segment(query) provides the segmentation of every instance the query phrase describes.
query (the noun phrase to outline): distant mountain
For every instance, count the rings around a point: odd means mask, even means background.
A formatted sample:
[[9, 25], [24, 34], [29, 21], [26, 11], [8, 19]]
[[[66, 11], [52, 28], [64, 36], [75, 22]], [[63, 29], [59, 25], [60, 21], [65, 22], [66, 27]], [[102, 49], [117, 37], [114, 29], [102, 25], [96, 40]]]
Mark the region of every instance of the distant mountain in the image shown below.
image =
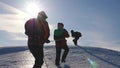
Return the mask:
[[16, 47], [1, 47], [0, 50], [0, 55], [12, 53], [17, 52], [28, 50], [29, 49], [25, 46], [18, 46]]

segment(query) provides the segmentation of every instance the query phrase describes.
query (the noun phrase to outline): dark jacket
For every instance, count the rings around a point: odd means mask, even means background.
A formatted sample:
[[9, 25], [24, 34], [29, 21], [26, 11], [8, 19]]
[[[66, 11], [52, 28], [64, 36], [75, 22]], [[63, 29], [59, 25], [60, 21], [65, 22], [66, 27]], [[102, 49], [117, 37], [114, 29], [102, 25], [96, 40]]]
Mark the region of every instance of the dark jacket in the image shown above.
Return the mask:
[[77, 38], [81, 37], [82, 36], [80, 32], [73, 32], [72, 35], [72, 37]]
[[49, 35], [50, 37], [50, 32], [49, 27], [47, 21], [40, 21], [40, 25], [39, 23], [40, 27], [39, 25], [39, 30], [35, 27], [37, 27], [36, 22], [37, 19], [35, 18], [31, 18], [33, 19], [29, 19], [25, 24], [25, 33], [28, 37], [28, 38], [42, 43], [43, 44], [47, 39], [48, 41]]

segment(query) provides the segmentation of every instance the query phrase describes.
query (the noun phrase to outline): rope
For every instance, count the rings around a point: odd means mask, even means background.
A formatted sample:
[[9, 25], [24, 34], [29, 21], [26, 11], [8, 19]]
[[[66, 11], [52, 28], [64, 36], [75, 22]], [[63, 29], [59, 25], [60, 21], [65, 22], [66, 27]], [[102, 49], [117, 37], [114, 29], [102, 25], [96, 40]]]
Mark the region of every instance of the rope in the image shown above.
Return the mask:
[[84, 52], [85, 52], [89, 54], [92, 56], [93, 56], [101, 60], [110, 64], [119, 68], [120, 68], [120, 65], [118, 65], [114, 63], [108, 61], [94, 54], [81, 46], [76, 46], [84, 50]]

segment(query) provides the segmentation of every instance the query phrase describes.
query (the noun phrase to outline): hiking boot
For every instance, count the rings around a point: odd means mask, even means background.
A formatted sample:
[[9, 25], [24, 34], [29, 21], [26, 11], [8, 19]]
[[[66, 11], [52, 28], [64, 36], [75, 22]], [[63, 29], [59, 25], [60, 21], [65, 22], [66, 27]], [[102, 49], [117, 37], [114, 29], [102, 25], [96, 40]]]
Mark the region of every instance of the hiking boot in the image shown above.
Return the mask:
[[65, 60], [61, 60], [62, 64], [63, 63], [67, 62]]
[[59, 63], [55, 63], [56, 67], [57, 66], [61, 65]]
[[58, 65], [57, 68], [62, 68], [62, 66]]

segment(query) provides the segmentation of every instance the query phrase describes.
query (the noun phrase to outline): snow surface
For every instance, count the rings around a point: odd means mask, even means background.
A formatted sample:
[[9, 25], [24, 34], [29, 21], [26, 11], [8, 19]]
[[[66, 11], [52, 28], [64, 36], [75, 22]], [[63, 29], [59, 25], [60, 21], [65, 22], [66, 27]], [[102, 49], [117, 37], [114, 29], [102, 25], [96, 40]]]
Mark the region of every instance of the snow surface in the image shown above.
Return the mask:
[[[82, 47], [85, 49], [79, 48], [81, 47], [69, 46], [70, 50], [66, 60], [66, 63], [61, 63], [62, 68], [120, 68], [120, 52], [115, 51], [101, 48], [89, 47]], [[32, 68], [32, 67], [34, 63], [34, 59], [32, 55], [29, 51], [27, 47], [6, 47], [4, 48], [0, 48], [0, 68]], [[42, 68], [57, 68], [54, 64], [56, 52], [55, 47], [52, 45], [48, 46], [45, 46], [44, 49], [45, 61]]]

